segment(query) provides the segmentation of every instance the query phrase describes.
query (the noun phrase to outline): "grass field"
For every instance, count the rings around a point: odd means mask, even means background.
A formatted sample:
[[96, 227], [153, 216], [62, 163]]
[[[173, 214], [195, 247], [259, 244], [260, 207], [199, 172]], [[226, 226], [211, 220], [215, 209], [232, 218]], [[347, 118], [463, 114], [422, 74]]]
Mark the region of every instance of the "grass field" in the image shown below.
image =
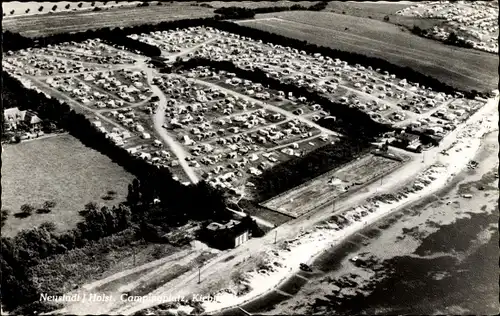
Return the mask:
[[145, 24], [150, 24], [173, 20], [188, 19], [211, 16], [213, 15], [213, 9], [208, 8], [191, 6], [187, 4], [179, 3], [165, 3], [161, 6], [153, 5], [146, 7], [127, 7], [111, 9], [97, 12], [90, 11], [72, 12], [65, 12], [43, 15], [24, 16], [15, 18], [4, 19], [2, 23], [3, 29], [18, 32], [22, 35], [29, 37], [33, 37], [44, 36], [58, 33], [77, 32], [81, 32], [90, 29], [94, 29], [106, 27], [119, 27]]
[[330, 1], [328, 5], [324, 11], [328, 11], [338, 13], [343, 13], [349, 15], [368, 18], [369, 17], [376, 19], [382, 20], [386, 15], [391, 15], [404, 8], [414, 5], [414, 3], [407, 1], [388, 2], [382, 1], [368, 1], [364, 2], [354, 1]]
[[362, 2], [354, 1], [331, 1], [323, 12], [330, 12], [340, 14], [344, 14], [357, 17], [374, 19], [383, 21], [386, 16], [390, 19], [386, 21], [392, 24], [404, 26], [410, 29], [414, 26], [417, 26], [423, 29], [428, 29], [433, 27], [442, 25], [445, 21], [441, 19], [422, 18], [397, 15], [395, 13], [400, 10], [415, 5], [415, 2], [405, 1], [397, 1], [393, 2], [381, 1], [366, 1]]
[[257, 21], [246, 21], [241, 23], [248, 26], [324, 46], [345, 51], [349, 51], [383, 59], [400, 66], [408, 66], [422, 73], [433, 77], [460, 89], [469, 90], [492, 90], [496, 88], [498, 79], [498, 58], [492, 54], [445, 45], [439, 42], [419, 37], [412, 34], [405, 28], [377, 20], [327, 12], [317, 12], [295, 11], [264, 14], [256, 16]]
[[308, 7], [312, 5], [317, 3], [319, 1], [299, 1], [301, 2], [293, 1], [210, 1], [205, 3], [210, 5], [214, 8], [231, 7], [243, 7], [252, 9], [257, 8], [269, 7], [280, 6], [288, 6], [290, 7], [296, 4]]
[[343, 192], [342, 188], [328, 183], [333, 178], [341, 179], [341, 186], [350, 185], [356, 182], [366, 183], [402, 165], [402, 163], [379, 156], [369, 154], [339, 169], [328, 172], [302, 185], [261, 204], [267, 207], [289, 215], [295, 218], [305, 214], [317, 207], [335, 199], [339, 195]]
[[[4, 17], [32, 15], [45, 14], [49, 12], [57, 12], [79, 10], [91, 10], [96, 7], [102, 8], [106, 7], [110, 8], [112, 7], [136, 5], [142, 2], [138, 1], [107, 1], [106, 3], [99, 1], [94, 1], [94, 6], [91, 5], [93, 1], [84, 1], [80, 2], [68, 1], [36, 1], [38, 2], [30, 1], [24, 2], [14, 1], [2, 2], [2, 6], [3, 12], [7, 15]], [[53, 5], [57, 5], [56, 11], [52, 11]], [[67, 10], [66, 8], [67, 4], [71, 6]], [[81, 3], [81, 7], [77, 6]], [[13, 14], [10, 13], [14, 10]], [[42, 10], [38, 10], [42, 7]]]
[[[65, 230], [72, 227], [81, 220], [79, 213], [86, 203], [93, 201], [102, 206], [111, 206], [125, 200], [128, 185], [134, 177], [105, 156], [93, 150], [86, 147], [76, 139], [69, 135], [62, 135], [39, 140], [30, 141], [15, 145], [6, 145], [2, 154], [2, 209], [9, 209], [11, 213], [2, 230], [2, 235], [11, 236], [23, 229], [31, 228], [39, 225], [45, 221], [50, 221], [55, 223], [59, 231]], [[28, 203], [38, 208], [47, 200], [52, 200], [57, 203], [50, 214], [39, 214], [35, 212], [28, 218], [17, 218], [13, 215], [19, 212], [21, 205]], [[116, 192], [115, 199], [106, 201], [101, 198], [107, 195], [108, 189]]]

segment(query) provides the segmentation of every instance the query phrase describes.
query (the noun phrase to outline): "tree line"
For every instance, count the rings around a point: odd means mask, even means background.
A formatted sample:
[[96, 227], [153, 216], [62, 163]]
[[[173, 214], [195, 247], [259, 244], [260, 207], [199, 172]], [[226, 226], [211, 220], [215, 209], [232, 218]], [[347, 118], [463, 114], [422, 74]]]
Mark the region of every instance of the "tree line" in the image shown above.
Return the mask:
[[327, 7], [328, 3], [327, 1], [322, 1], [308, 7], [299, 4], [295, 4], [291, 6], [279, 6], [265, 7], [249, 8], [233, 6], [229, 7], [222, 7], [215, 10], [214, 13], [219, 14], [224, 19], [250, 19], [254, 18], [256, 14], [260, 14], [276, 12], [289, 11], [307, 11], [305, 10], [314, 11], [319, 11], [323, 10]]
[[150, 57], [161, 56], [161, 50], [159, 47], [137, 40], [128, 37], [115, 30], [110, 32], [111, 36], [102, 38], [103, 42], [104, 42], [112, 46], [121, 46], [135, 53], [138, 53]]

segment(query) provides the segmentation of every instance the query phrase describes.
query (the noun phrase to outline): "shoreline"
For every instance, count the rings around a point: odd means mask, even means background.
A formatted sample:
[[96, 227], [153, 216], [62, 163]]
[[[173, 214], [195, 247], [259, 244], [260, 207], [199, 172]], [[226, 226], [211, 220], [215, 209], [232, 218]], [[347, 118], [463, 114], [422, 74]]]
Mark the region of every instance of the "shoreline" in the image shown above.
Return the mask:
[[[479, 150], [483, 137], [493, 131], [485, 128], [485, 124], [481, 124], [468, 139], [468, 143], [462, 141], [450, 147], [459, 149], [462, 164], [458, 165], [449, 156], [437, 158], [437, 163], [443, 160], [448, 162], [448, 166], [436, 167], [436, 163], [429, 168], [418, 174], [416, 178], [434, 168], [439, 175], [437, 179], [417, 193], [408, 194], [408, 198], [392, 203], [375, 203], [378, 210], [367, 215], [362, 222], [355, 222], [347, 227], [332, 234], [332, 230], [323, 231], [319, 229], [304, 235], [319, 235], [314, 242], [316, 247], [312, 247], [306, 242], [307, 249], [302, 250], [304, 243], [296, 247], [292, 251], [296, 256], [284, 256], [286, 262], [293, 262], [299, 254], [301, 258], [307, 258], [307, 260], [298, 260], [309, 264], [343, 240], [350, 237], [364, 228], [372, 225], [406, 206], [416, 202], [424, 197], [432, 194], [448, 184], [456, 175], [462, 171]], [[296, 261], [295, 264], [286, 264], [284, 268], [268, 275], [263, 276], [253, 271], [249, 273], [251, 277], [248, 283], [252, 289], [245, 295], [238, 297], [234, 295], [222, 295], [221, 300], [204, 304], [205, 310], [204, 314], [219, 314], [256, 300], [268, 294], [290, 280], [300, 271], [299, 265]], [[484, 106], [467, 120], [464, 125], [459, 127], [456, 132], [462, 134], [475, 126], [478, 118], [482, 119], [486, 118], [485, 109], [498, 102], [498, 97], [489, 100]], [[331, 238], [325, 243], [324, 233], [329, 234]], [[269, 284], [259, 288], [258, 284]], [[304, 239], [302, 234], [296, 239]]]
[[[452, 196], [456, 199], [460, 184], [465, 183], [472, 177], [472, 182], [480, 181], [483, 176], [496, 169], [491, 163], [491, 157], [485, 157], [488, 151], [487, 147], [491, 145], [491, 138], [498, 136], [498, 131], [492, 131], [483, 137], [484, 141], [474, 159], [482, 165], [486, 163], [485, 168], [481, 173], [468, 176], [469, 170], [464, 170], [458, 175], [453, 178], [452, 182], [439, 190], [435, 195], [439, 200], [417, 201], [406, 207], [400, 212], [393, 212], [386, 217], [362, 230], [356, 236], [365, 235], [367, 244], [363, 242], [355, 242], [358, 249], [344, 251], [343, 247], [352, 242], [348, 238], [341, 243], [330, 248], [326, 253], [326, 257], [321, 257], [313, 263], [322, 267], [325, 261], [330, 262], [332, 257], [340, 257], [339, 266], [326, 270], [319, 269], [325, 273], [318, 277], [314, 276], [311, 280], [298, 286], [298, 291], [293, 293], [293, 297], [286, 298], [276, 303], [268, 305], [265, 310], [258, 312], [267, 315], [274, 313], [282, 314], [293, 310], [304, 314], [304, 305], [313, 304], [315, 298], [322, 298], [332, 294], [327, 290], [322, 294], [315, 293], [314, 298], [308, 297], [305, 293], [310, 293], [311, 289], [318, 288], [325, 278], [338, 279], [339, 276], [346, 276], [347, 271], [356, 273], [357, 277], [349, 279], [358, 282], [359, 290], [363, 292], [375, 283], [380, 283], [374, 273], [376, 269], [369, 269], [368, 275], [360, 276], [359, 270], [353, 270], [343, 265], [349, 265], [348, 258], [360, 253], [368, 253], [383, 262], [400, 256], [413, 257], [414, 248], [418, 248], [422, 240], [442, 229], [426, 223], [428, 221], [434, 222], [441, 227], [445, 227], [468, 217], [459, 211], [452, 215], [453, 220], [449, 221], [449, 215], [445, 220], [427, 219], [431, 218], [440, 218], [447, 215], [429, 215], [429, 208], [438, 210], [440, 206], [431, 206], [441, 199], [446, 200]], [[412, 249], [402, 253], [398, 250], [387, 255], [380, 256], [380, 250], [373, 251], [380, 248], [380, 238], [385, 241], [381, 245], [403, 242], [404, 249]], [[392, 231], [398, 230], [401, 234], [401, 227], [409, 229], [419, 227], [418, 232], [425, 232], [425, 237], [400, 234], [400, 238], [389, 237]], [[423, 209], [424, 219], [420, 220], [422, 214], [412, 214], [414, 208]], [[365, 232], [372, 230], [380, 230], [380, 236], [367, 235]], [[382, 223], [388, 223], [389, 227], [380, 229]], [[430, 259], [433, 255], [417, 257], [416, 258]], [[391, 218], [398, 219], [392, 224]], [[441, 258], [444, 254], [434, 254]], [[481, 212], [474, 212], [471, 214], [481, 214]], [[397, 216], [404, 212], [402, 218]], [[471, 203], [462, 199], [464, 203]], [[296, 295], [299, 291], [306, 291]], [[477, 195], [473, 199], [478, 199]], [[409, 222], [413, 224], [404, 224]], [[410, 238], [409, 242], [406, 237]], [[424, 228], [419, 225], [424, 225]]]

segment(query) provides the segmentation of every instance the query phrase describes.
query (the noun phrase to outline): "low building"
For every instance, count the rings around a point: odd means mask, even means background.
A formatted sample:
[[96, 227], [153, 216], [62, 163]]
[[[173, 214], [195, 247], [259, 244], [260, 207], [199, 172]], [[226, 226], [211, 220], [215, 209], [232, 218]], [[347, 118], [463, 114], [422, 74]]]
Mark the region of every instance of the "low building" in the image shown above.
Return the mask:
[[419, 142], [419, 138], [420, 138], [418, 135], [409, 133], [403, 133], [398, 136], [399, 143], [400, 141], [404, 147], [406, 147], [414, 145]]
[[201, 235], [203, 240], [212, 247], [220, 249], [225, 249], [234, 248], [246, 242], [249, 238], [249, 232], [248, 228], [244, 227], [240, 221], [235, 220], [231, 220], [224, 224], [213, 222], [206, 226], [203, 230]]
[[17, 129], [18, 125], [22, 123], [26, 124], [29, 128], [34, 128], [40, 125], [42, 121], [37, 115], [26, 110], [22, 111], [15, 107], [13, 108], [9, 108], [4, 110], [4, 123], [6, 124], [7, 130], [13, 129]]

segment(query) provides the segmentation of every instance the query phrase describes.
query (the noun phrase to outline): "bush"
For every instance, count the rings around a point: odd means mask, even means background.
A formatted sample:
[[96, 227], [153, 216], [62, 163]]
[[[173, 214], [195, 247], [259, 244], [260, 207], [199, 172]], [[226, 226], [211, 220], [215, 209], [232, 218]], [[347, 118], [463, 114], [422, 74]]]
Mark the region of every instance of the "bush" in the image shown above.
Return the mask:
[[49, 201], [44, 202], [43, 207], [45, 209], [50, 209], [56, 206], [56, 202], [51, 200]]
[[22, 214], [27, 215], [32, 215], [35, 209], [32, 205], [28, 204], [23, 204], [20, 208]]
[[43, 229], [47, 231], [48, 232], [54, 232], [56, 229], [56, 225], [52, 222], [45, 222], [40, 225], [40, 229]]
[[10, 211], [7, 209], [3, 209], [1, 210], [0, 223], [0, 227], [2, 227], [5, 225], [6, 219], [7, 221], [9, 214], [10, 216]]

